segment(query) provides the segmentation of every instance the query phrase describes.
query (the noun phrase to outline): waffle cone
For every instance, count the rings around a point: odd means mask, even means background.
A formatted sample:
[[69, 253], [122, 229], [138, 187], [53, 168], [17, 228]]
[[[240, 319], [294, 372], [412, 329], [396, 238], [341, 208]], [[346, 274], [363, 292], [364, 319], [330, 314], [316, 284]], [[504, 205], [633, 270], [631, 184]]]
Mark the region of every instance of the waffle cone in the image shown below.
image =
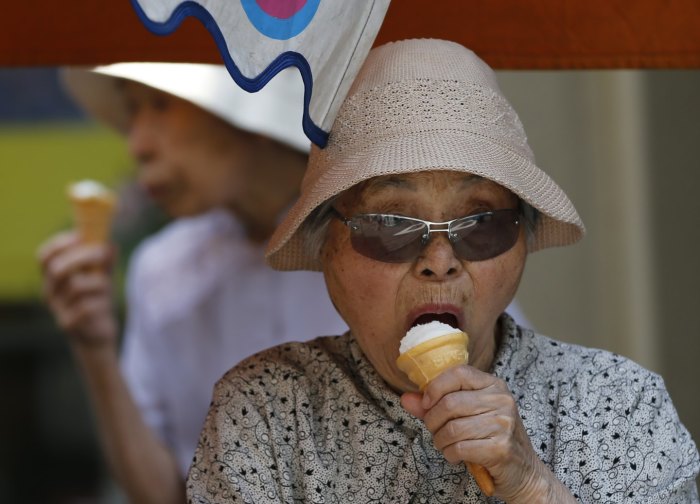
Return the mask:
[[73, 209], [74, 222], [83, 243], [103, 243], [107, 241], [110, 232], [112, 219], [116, 204], [116, 199], [112, 193], [108, 193], [97, 196], [93, 196], [85, 198], [79, 198], [69, 195]]
[[468, 360], [468, 337], [464, 332], [455, 330], [455, 332], [434, 338], [419, 344], [400, 355], [397, 360], [397, 365], [422, 392], [429, 382], [445, 370], [456, 365], [465, 364]]

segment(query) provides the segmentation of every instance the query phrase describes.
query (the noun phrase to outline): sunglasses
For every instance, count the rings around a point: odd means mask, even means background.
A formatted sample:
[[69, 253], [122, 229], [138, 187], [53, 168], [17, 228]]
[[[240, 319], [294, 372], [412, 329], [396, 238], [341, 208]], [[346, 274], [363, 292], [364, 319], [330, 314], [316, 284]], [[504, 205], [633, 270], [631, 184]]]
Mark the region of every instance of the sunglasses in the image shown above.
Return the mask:
[[517, 241], [520, 228], [520, 211], [516, 209], [502, 209], [470, 215], [445, 222], [437, 223], [414, 218], [388, 214], [360, 214], [350, 218], [344, 217], [333, 208], [337, 217], [349, 227], [351, 235], [351, 245], [355, 251], [367, 257], [381, 262], [396, 263], [411, 262], [417, 258], [430, 239], [430, 233], [445, 232], [447, 235], [458, 258], [470, 261], [481, 261], [493, 258], [511, 249]]

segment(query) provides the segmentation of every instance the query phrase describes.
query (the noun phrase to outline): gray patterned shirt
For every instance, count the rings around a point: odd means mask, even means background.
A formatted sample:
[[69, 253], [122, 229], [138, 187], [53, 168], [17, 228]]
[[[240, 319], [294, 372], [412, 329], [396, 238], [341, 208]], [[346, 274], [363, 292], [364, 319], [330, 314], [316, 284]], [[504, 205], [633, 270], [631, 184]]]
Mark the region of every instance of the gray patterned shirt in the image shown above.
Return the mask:
[[[227, 373], [218, 383], [187, 481], [188, 503], [237, 503], [500, 503], [498, 499], [485, 497], [463, 465], [450, 465], [433, 446], [429, 430], [400, 406], [398, 395], [386, 386], [349, 334], [302, 343], [285, 344], [251, 357]], [[615, 503], [674, 504], [699, 502], [695, 481], [700, 465], [697, 448], [680, 422], [661, 378], [620, 356], [603, 351], [561, 343], [518, 327], [507, 315], [502, 316], [503, 335], [491, 372], [506, 381], [515, 398], [524, 424], [536, 452], [581, 503]]]

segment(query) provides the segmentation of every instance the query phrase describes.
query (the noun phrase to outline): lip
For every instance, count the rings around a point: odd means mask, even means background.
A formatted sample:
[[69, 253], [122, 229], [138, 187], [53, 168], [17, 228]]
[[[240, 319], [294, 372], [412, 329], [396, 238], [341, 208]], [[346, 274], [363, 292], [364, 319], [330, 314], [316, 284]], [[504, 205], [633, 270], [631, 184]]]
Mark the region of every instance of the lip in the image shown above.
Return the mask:
[[144, 186], [144, 188], [148, 195], [153, 199], [157, 201], [163, 200], [166, 196], [168, 192], [167, 186], [163, 185], [155, 184], [148, 184]]
[[411, 310], [406, 319], [405, 331], [408, 331], [412, 326], [415, 320], [422, 315], [430, 313], [434, 313], [438, 314], [447, 313], [455, 316], [458, 324], [458, 329], [463, 330], [464, 326], [464, 320], [462, 312], [459, 306], [447, 303], [435, 303], [431, 304], [421, 305]]

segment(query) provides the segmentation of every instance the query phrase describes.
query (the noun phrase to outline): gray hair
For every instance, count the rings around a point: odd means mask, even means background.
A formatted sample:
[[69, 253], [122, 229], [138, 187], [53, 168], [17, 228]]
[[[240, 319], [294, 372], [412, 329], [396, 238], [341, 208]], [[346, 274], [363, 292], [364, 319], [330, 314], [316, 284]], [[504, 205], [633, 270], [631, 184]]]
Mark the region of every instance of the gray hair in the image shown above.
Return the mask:
[[[336, 196], [324, 202], [313, 210], [300, 226], [299, 231], [302, 236], [305, 252], [310, 257], [320, 258], [322, 248], [325, 242], [329, 224], [334, 215], [334, 205], [339, 196]], [[521, 213], [525, 227], [528, 250], [534, 241], [536, 226], [539, 219], [540, 212], [534, 207], [522, 200], [519, 203]]]
[[301, 236], [305, 254], [309, 257], [317, 258], [320, 262], [321, 251], [326, 239], [327, 231], [330, 222], [334, 215], [334, 211], [333, 207], [338, 197], [336, 196], [324, 202], [314, 209], [304, 221], [299, 228], [299, 232]]

